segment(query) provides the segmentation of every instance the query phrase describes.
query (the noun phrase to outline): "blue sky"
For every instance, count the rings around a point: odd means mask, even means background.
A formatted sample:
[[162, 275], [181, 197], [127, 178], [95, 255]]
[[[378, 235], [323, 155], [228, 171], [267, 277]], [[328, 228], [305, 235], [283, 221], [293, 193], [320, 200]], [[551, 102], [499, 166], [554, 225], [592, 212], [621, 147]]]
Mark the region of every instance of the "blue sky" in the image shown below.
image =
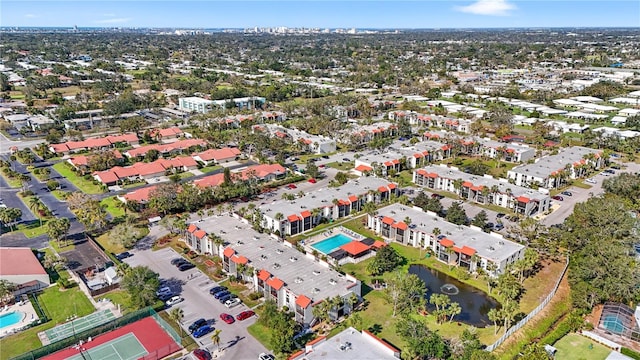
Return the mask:
[[46, 1], [13, 0], [2, 0], [0, 4], [0, 26], [26, 26], [135, 27], [224, 28], [264, 27], [285, 26], [291, 27], [400, 28], [501, 28], [524, 27], [640, 27], [640, 1], [636, 0], [576, 0], [572, 1], [542, 0], [519, 1], [515, 0], [426, 0], [402, 1], [379, 0], [375, 1], [311, 1], [307, 0], [289, 1], [184, 1], [180, 0], [164, 1], [142, 1], [136, 0], [102, 1], [89, 0], [79, 1], [52, 0]]

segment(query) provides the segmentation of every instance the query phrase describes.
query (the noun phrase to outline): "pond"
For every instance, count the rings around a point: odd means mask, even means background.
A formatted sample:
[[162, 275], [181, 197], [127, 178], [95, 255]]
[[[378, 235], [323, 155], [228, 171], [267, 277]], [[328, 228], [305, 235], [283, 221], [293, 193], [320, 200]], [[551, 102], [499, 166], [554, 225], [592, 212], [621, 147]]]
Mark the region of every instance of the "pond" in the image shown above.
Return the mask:
[[417, 275], [425, 284], [427, 288], [426, 298], [427, 302], [427, 308], [430, 311], [435, 310], [435, 306], [428, 303], [428, 300], [432, 293], [444, 293], [450, 296], [452, 302], [458, 302], [463, 311], [454, 317], [454, 321], [456, 321], [482, 328], [493, 324], [489, 319], [487, 315], [490, 309], [499, 307], [498, 302], [479, 289], [463, 283], [445, 274], [421, 265], [411, 265], [409, 268], [409, 273]]

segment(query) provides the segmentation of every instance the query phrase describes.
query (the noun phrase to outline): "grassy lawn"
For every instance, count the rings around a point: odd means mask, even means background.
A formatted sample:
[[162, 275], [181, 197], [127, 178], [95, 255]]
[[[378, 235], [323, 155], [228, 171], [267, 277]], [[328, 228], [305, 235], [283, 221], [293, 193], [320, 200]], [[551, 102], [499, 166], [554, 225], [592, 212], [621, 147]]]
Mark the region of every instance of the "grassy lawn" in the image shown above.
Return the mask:
[[354, 167], [354, 162], [332, 162], [325, 165], [329, 167], [337, 169], [343, 171], [348, 171], [353, 169]]
[[124, 216], [125, 212], [122, 208], [118, 207], [119, 203], [121, 203], [121, 201], [115, 198], [117, 197], [114, 196], [103, 199], [100, 204], [106, 206], [106, 209], [108, 213], [110, 213], [113, 218]]
[[66, 241], [68, 242], [63, 241], [60, 243], [56, 241], [50, 241], [49, 243], [54, 250], [59, 254], [68, 251], [72, 250], [76, 247], [75, 246], [72, 241]]
[[555, 343], [553, 346], [557, 348], [556, 358], [566, 360], [605, 360], [612, 350], [592, 340], [575, 333], [572, 333], [567, 335]]
[[183, 172], [179, 174], [180, 179], [183, 179], [193, 177], [194, 175], [193, 173], [186, 171], [188, 172]]
[[222, 166], [218, 165], [213, 165], [215, 166], [210, 166], [204, 167], [200, 169], [199, 170], [204, 173], [209, 173], [223, 168]]
[[62, 190], [56, 190], [50, 192], [59, 200], [62, 201], [66, 201], [66, 196], [70, 193]]
[[10, 178], [2, 172], [0, 170], [0, 175], [2, 175], [7, 182], [10, 187], [16, 188], [20, 188], [22, 185], [22, 183], [18, 180], [14, 178]]
[[273, 349], [270, 342], [271, 336], [271, 329], [263, 325], [256, 322], [248, 327], [247, 326], [247, 331], [256, 339], [267, 349]]
[[187, 351], [191, 351], [199, 347], [198, 345], [190, 335], [189, 337], [184, 330], [170, 318], [168, 313], [166, 311], [162, 311], [158, 313], [162, 319], [166, 321], [182, 338], [181, 344]]
[[96, 240], [105, 251], [110, 252], [113, 254], [117, 254], [126, 251], [127, 249], [121, 245], [117, 244], [113, 244], [113, 243], [109, 241], [110, 233], [111, 232], [107, 232], [95, 238]]
[[53, 164], [53, 168], [72, 183], [80, 190], [85, 193], [90, 194], [100, 194], [105, 192], [101, 185], [97, 185], [92, 182], [94, 181], [87, 180], [75, 174], [70, 168], [66, 166], [64, 162], [61, 162], [54, 165]]
[[244, 284], [232, 283], [231, 284], [228, 279], [219, 283], [219, 284], [227, 287], [230, 292], [236, 295], [242, 300], [244, 304], [251, 308], [252, 308], [259, 304], [261, 300], [251, 300], [246, 296], [243, 295], [243, 291], [245, 294], [248, 289]]
[[591, 189], [592, 187], [593, 186], [586, 183], [582, 180], [575, 180], [574, 182], [573, 180], [572, 186], [583, 189]]
[[21, 232], [28, 238], [33, 238], [42, 235], [46, 234], [46, 228], [45, 226], [47, 221], [46, 219], [42, 221], [42, 227], [37, 220], [32, 222], [28, 224], [24, 223], [18, 225], [14, 227], [15, 231]]
[[104, 298], [109, 299], [112, 303], [116, 305], [120, 305], [120, 309], [124, 315], [125, 314], [134, 310], [131, 306], [130, 301], [130, 295], [126, 291], [122, 290], [113, 290], [96, 298], [97, 301]]

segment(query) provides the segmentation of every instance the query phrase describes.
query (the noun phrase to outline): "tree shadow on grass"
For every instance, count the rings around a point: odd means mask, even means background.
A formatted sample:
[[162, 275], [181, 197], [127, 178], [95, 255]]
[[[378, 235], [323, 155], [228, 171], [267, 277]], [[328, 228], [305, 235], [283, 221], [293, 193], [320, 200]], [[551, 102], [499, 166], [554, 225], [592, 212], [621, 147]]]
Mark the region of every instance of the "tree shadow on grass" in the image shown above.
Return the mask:
[[367, 330], [373, 334], [376, 335], [378, 335], [383, 329], [382, 325], [378, 324], [374, 324], [367, 329]]

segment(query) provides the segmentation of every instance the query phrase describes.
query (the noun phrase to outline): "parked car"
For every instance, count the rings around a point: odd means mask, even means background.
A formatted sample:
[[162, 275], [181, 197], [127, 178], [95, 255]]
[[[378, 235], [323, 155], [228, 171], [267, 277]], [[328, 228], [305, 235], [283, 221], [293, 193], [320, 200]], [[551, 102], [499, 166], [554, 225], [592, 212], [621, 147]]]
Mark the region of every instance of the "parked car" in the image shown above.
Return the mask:
[[617, 164], [612, 164], [610, 167], [613, 169], [620, 170], [621, 168], [621, 166]]
[[493, 226], [494, 231], [495, 230], [498, 231], [504, 229], [504, 225], [500, 223], [498, 223]]
[[606, 173], [611, 174], [615, 174], [615, 171], [611, 169], [607, 169], [603, 171]]
[[251, 310], [246, 310], [248, 311], [244, 311], [238, 314], [236, 317], [237, 320], [240, 321], [247, 319], [255, 315], [255, 312]]
[[173, 265], [177, 265], [179, 263], [177, 262], [185, 261], [185, 259], [180, 257], [181, 258], [176, 258], [172, 259], [170, 263]]
[[505, 217], [506, 214], [504, 213], [498, 213], [496, 216], [496, 218], [501, 218]]
[[440, 199], [444, 198], [444, 196], [439, 194], [435, 194], [435, 193], [430, 196], [435, 199]]
[[201, 349], [196, 349], [193, 351], [193, 355], [199, 360], [209, 360], [212, 358], [210, 353], [208, 351]]
[[563, 195], [568, 196], [572, 196], [572, 193], [569, 191], [564, 191], [560, 193]]
[[551, 198], [558, 201], [562, 201], [565, 199], [561, 196], [557, 195], [555, 196], [554, 196]]
[[229, 314], [225, 313], [221, 313], [220, 315], [220, 319], [224, 321], [225, 323], [230, 324], [234, 323], [235, 321], [235, 319]]
[[585, 181], [588, 183], [595, 184], [598, 182], [595, 179], [591, 178], [587, 178]]
[[195, 265], [187, 262], [187, 263], [182, 265], [178, 267], [178, 270], [184, 272], [182, 271], [186, 271], [195, 268]]
[[242, 303], [242, 301], [238, 298], [231, 298], [224, 302], [224, 304], [227, 308], [231, 308], [236, 306]]
[[214, 298], [216, 299], [220, 299], [220, 298], [225, 296], [231, 293], [227, 290], [223, 290], [225, 291], [221, 291], [214, 294]]
[[186, 259], [182, 258], [178, 259], [173, 265], [177, 266], [175, 267], [180, 267], [180, 266], [185, 264], [189, 262]]
[[170, 307], [183, 301], [185, 299], [179, 296], [174, 296], [167, 300], [166, 303], [165, 303], [167, 307]]
[[158, 296], [159, 300], [164, 301], [166, 301], [173, 297], [173, 293], [164, 293]]
[[315, 184], [317, 182], [316, 179], [312, 178], [307, 181], [310, 183]]
[[199, 328], [207, 324], [207, 322], [204, 318], [200, 318], [192, 323], [189, 327], [188, 330], [192, 333]]
[[156, 295], [159, 296], [168, 294], [172, 294], [172, 290], [168, 287], [161, 287], [161, 288], [157, 290]]
[[258, 360], [275, 360], [275, 356], [271, 354], [265, 353], [261, 353], [259, 356]]
[[218, 286], [211, 288], [209, 291], [211, 295], [215, 295], [216, 293], [227, 290], [227, 287], [223, 286]]
[[325, 155], [323, 155], [322, 158], [325, 159], [329, 159], [329, 156]]
[[298, 187], [294, 184], [290, 184], [286, 186], [288, 187], [286, 188], [291, 189], [295, 189]]
[[231, 299], [234, 299], [238, 297], [237, 295], [230, 293], [220, 298], [219, 300], [221, 304], [225, 304], [225, 302]]
[[209, 325], [205, 325], [203, 326], [202, 326], [193, 332], [193, 336], [197, 338], [199, 338], [209, 333], [215, 329]]
[[341, 159], [345, 162], [350, 162], [351, 160], [350, 159], [345, 157], [346, 158]]
[[128, 252], [122, 252], [124, 253], [117, 254], [115, 257], [119, 260], [123, 260], [132, 256], [134, 255]]

